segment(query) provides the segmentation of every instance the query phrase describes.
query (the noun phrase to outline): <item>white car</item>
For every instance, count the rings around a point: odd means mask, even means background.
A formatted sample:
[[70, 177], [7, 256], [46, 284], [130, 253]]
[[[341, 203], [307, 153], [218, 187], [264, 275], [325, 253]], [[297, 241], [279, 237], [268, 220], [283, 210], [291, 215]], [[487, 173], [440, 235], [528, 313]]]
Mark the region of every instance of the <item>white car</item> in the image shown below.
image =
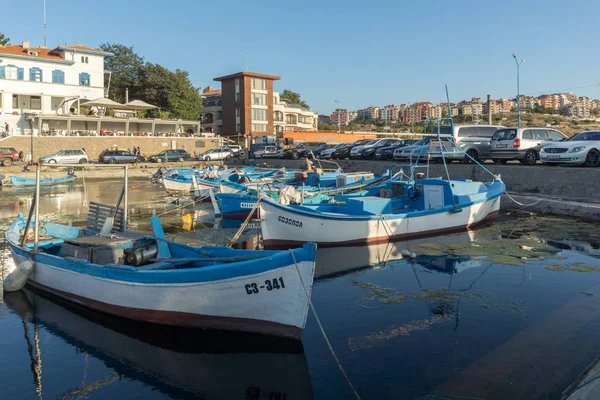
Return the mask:
[[223, 148], [214, 148], [198, 156], [199, 160], [205, 161], [218, 160], [227, 160], [233, 157], [233, 154], [231, 150]]
[[539, 152], [541, 162], [548, 165], [567, 164], [582, 164], [589, 167], [596, 167], [600, 165], [600, 131], [585, 131], [577, 134], [564, 141], [551, 144], [543, 147]]
[[321, 152], [318, 157], [318, 158], [323, 159], [330, 159], [332, 154], [336, 151], [335, 150], [348, 144], [346, 143], [339, 143], [332, 147], [326, 149], [322, 151]]
[[88, 162], [89, 158], [85, 151], [81, 149], [76, 150], [62, 150], [54, 154], [47, 156], [42, 157], [38, 160], [43, 164], [83, 164]]
[[269, 146], [265, 146], [255, 151], [254, 152], [254, 158], [275, 158], [279, 156], [283, 152], [278, 151], [277, 147], [270, 145]]

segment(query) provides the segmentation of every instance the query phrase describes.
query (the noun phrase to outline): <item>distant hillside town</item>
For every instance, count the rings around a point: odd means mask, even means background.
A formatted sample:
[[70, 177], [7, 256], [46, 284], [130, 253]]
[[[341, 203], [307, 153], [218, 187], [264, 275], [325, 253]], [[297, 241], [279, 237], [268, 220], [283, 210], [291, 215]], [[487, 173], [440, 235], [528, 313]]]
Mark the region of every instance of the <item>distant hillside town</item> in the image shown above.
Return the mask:
[[[372, 106], [354, 111], [338, 107], [331, 115], [319, 114], [319, 124], [327, 124], [345, 126], [352, 122], [381, 121], [392, 123], [413, 123], [447, 116], [449, 108], [452, 116], [477, 123], [484, 119], [490, 110], [492, 115], [508, 114], [517, 110], [517, 99], [502, 98], [498, 100], [482, 101], [480, 97], [475, 97], [470, 100], [465, 100], [458, 103], [444, 103], [434, 104], [430, 102], [422, 101], [410, 104], [390, 104], [383, 107]], [[568, 117], [586, 119], [600, 116], [600, 100], [592, 99], [585, 96], [579, 97], [571, 93], [544, 94], [538, 97], [520, 95], [520, 101], [521, 110], [540, 113], [559, 114]]]

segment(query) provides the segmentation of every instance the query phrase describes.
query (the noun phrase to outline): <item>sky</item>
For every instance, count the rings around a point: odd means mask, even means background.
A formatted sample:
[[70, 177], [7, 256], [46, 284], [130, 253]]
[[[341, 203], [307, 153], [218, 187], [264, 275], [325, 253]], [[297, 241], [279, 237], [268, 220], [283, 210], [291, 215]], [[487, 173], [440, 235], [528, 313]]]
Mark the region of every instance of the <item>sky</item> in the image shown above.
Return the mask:
[[[300, 93], [312, 109], [320, 113], [330, 113], [337, 107], [352, 109], [420, 101], [445, 102], [445, 83], [452, 102], [490, 95], [495, 98], [516, 96], [516, 67], [512, 53], [525, 60], [520, 69], [521, 94], [537, 95], [569, 89], [579, 95], [600, 98], [600, 55], [596, 30], [600, 13], [600, 1], [514, 0], [481, 1], [397, 0], [362, 1], [354, 0], [305, 0], [296, 2], [264, 0], [219, 1], [175, 0], [166, 1], [108, 0], [97, 2], [66, 0], [47, 0], [47, 46], [51, 47], [67, 43], [95, 47], [107, 42], [131, 46], [148, 61], [173, 69], [188, 70], [192, 84], [202, 88], [210, 85], [220, 87], [212, 78], [244, 70], [247, 58], [248, 70], [282, 76], [275, 84], [275, 90], [289, 89]], [[43, 0], [3, 1], [0, 32], [10, 37], [13, 44], [28, 39], [33, 46], [43, 45]]]

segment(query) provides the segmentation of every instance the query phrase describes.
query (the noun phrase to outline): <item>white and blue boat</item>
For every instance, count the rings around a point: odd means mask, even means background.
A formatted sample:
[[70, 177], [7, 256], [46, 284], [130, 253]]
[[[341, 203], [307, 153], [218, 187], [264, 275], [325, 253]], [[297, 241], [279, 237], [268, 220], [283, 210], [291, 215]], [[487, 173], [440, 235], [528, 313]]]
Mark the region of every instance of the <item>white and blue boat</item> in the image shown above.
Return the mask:
[[308, 302], [314, 274], [316, 246], [310, 242], [292, 252], [284, 251], [237, 250], [227, 247], [195, 247], [163, 239], [159, 236], [132, 232], [114, 232], [109, 236], [103, 236], [85, 229], [50, 222], [40, 225], [40, 239], [36, 246], [31, 240], [22, 241], [27, 219], [21, 213], [8, 229], [6, 236], [16, 265], [31, 261], [34, 267], [27, 280], [27, 285], [95, 310], [123, 317], [157, 324], [242, 331], [294, 338], [300, 338], [306, 322]]
[[[70, 183], [76, 180], [78, 178], [74, 175], [68, 175], [68, 176], [57, 178], [40, 179], [40, 186], [50, 186]], [[36, 185], [36, 179], [26, 178], [15, 176], [10, 176], [9, 178], [11, 182], [14, 187], [24, 187], [28, 186], [31, 187]]]
[[392, 182], [392, 193], [396, 196], [361, 196], [347, 197], [345, 204], [305, 205], [283, 205], [269, 198], [262, 198], [260, 202], [261, 228], [265, 246], [297, 245], [310, 241], [329, 246], [360, 244], [402, 240], [464, 229], [497, 217], [500, 205], [500, 197], [507, 187], [500, 179], [484, 183], [464, 180], [421, 179], [413, 182], [403, 181]]

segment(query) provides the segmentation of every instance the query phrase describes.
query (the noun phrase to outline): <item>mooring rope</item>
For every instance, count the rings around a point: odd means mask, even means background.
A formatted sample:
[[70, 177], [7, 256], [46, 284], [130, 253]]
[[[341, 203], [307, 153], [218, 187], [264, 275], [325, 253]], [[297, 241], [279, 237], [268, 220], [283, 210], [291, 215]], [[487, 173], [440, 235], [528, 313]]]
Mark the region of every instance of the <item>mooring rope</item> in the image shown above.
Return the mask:
[[505, 195], [511, 200], [517, 204], [523, 207], [528, 207], [533, 206], [543, 201], [543, 199], [541, 199], [533, 203], [529, 204], [525, 204], [521, 203], [512, 197], [508, 192], [504, 192]]
[[349, 386], [355, 395], [356, 399], [360, 400], [360, 396], [352, 384], [349, 378], [339, 360], [326, 334], [318, 316], [312, 302], [310, 294], [307, 289], [301, 274], [294, 254], [291, 248], [289, 251], [293, 260], [303, 288], [306, 295], [308, 299], [309, 305], [317, 322], [319, 328], [334, 359], [346, 380]]
[[239, 238], [242, 234], [246, 228], [252, 217], [256, 211], [262, 198], [262, 197], [259, 192], [257, 201], [244, 221], [236, 233], [233, 237], [229, 242], [226, 247], [231, 247]]

